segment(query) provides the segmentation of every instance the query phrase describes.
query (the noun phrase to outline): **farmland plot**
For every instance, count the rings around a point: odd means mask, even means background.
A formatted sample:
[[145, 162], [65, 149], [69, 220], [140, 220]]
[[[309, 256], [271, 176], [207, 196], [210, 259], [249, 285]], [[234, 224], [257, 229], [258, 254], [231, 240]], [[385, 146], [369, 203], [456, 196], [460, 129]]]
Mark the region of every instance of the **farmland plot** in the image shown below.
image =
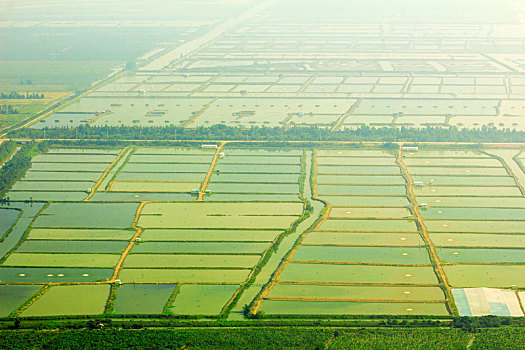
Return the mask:
[[191, 196], [191, 192], [200, 190], [202, 184], [210, 167], [216, 151], [206, 149], [192, 148], [161, 148], [141, 147], [134, 148], [104, 188], [95, 195], [95, 199], [102, 199], [133, 201], [151, 201], [162, 200], [166, 201], [183, 200], [191, 200], [196, 198]]
[[176, 315], [218, 315], [226, 304], [232, 297], [239, 286], [235, 285], [183, 285], [175, 299], [174, 303], [169, 308], [168, 313]]
[[[329, 202], [329, 216], [312, 232], [307, 233], [286, 262], [276, 284], [261, 300], [260, 309], [269, 314], [382, 314], [448, 314], [443, 293], [431, 266], [429, 254], [421, 237], [412, 212], [408, 207], [406, 183], [393, 155], [383, 151], [361, 150], [319, 150], [316, 159], [315, 189], [318, 197]], [[389, 287], [378, 287], [373, 284], [387, 284]]]
[[0, 285], [0, 317], [6, 317], [14, 311], [33, 295], [42, 288], [41, 286], [31, 285]]
[[115, 314], [161, 314], [165, 305], [172, 294], [176, 286], [175, 284], [124, 284], [118, 288], [117, 297], [115, 304]]
[[109, 285], [76, 285], [72, 286], [60, 286], [52, 287], [47, 291], [27, 309], [22, 312], [21, 316], [46, 316], [69, 315], [94, 315], [103, 313], [107, 299], [109, 295]]
[[18, 201], [30, 200], [41, 201], [80, 201], [87, 197], [103, 174], [119, 156], [121, 149], [89, 149], [67, 148], [50, 149], [46, 154], [35, 156], [32, 160], [30, 168], [21, 181], [16, 183], [6, 196]]
[[[76, 303], [56, 309], [56, 300], [69, 292], [72, 282], [84, 287], [96, 282], [107, 288], [115, 279], [122, 281], [110, 304], [116, 314], [171, 314], [193, 317], [219, 315], [253, 275], [274, 243], [302, 216], [305, 206], [300, 198], [301, 190], [305, 161], [304, 150], [293, 149], [231, 148], [226, 146], [219, 152], [215, 149], [172, 147], [143, 147], [103, 150], [55, 149], [35, 160], [34, 165], [12, 190], [12, 194], [26, 192], [44, 200], [74, 198], [73, 202], [52, 202], [40, 213], [27, 218], [28, 235], [0, 262], [0, 294], [8, 307], [4, 314], [10, 314], [47, 283], [58, 283], [22, 312], [22, 316], [76, 315]], [[329, 315], [350, 314], [448, 315], [447, 290], [432, 265], [437, 257], [442, 264], [448, 281], [454, 288], [486, 286], [504, 288], [522, 283], [518, 277], [523, 266], [525, 201], [516, 180], [496, 158], [476, 151], [438, 151], [404, 152], [401, 161], [394, 152], [376, 149], [321, 149], [315, 151], [312, 174], [314, 195], [327, 203], [326, 217], [309, 232], [299, 234], [300, 239], [274, 277], [274, 283], [256, 300], [255, 307], [269, 315]], [[90, 307], [78, 308], [80, 314], [102, 314], [110, 291], [100, 288]], [[19, 211], [1, 207], [3, 232], [18, 218]], [[205, 180], [208, 193], [198, 202], [189, 192], [202, 187]], [[275, 260], [263, 274], [269, 279], [280, 262]], [[19, 287], [11, 283], [25, 283], [19, 295], [3, 287]], [[436, 257], [429, 250], [429, 243], [435, 246]], [[398, 165], [398, 161], [406, 163], [408, 172]], [[409, 194], [411, 185], [416, 200]]]
[[[424, 223], [430, 234], [430, 238], [437, 247], [437, 255], [445, 265], [445, 272], [451, 285], [455, 287], [483, 287], [508, 288], [514, 285], [522, 286], [524, 282], [519, 277], [512, 277], [513, 272], [518, 276], [525, 265], [523, 242], [525, 235], [525, 213], [523, 212], [524, 200], [518, 181], [499, 159], [490, 155], [490, 150], [486, 153], [452, 151], [432, 152], [423, 151], [406, 157], [406, 163], [413, 165], [408, 167], [410, 174], [415, 173], [414, 179], [423, 180], [423, 185], [415, 189]], [[460, 177], [451, 177], [451, 169]], [[447, 171], [447, 176], [441, 176]], [[520, 153], [516, 150], [512, 154]]]

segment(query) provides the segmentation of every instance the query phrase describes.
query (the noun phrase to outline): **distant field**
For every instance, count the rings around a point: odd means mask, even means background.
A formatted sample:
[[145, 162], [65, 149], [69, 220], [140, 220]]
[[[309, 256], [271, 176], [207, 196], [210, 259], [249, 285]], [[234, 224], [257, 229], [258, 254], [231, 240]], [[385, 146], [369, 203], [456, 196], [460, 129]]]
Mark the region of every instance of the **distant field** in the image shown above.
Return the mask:
[[34, 60], [24, 61], [0, 61], [0, 70], [2, 78], [0, 80], [0, 90], [5, 91], [24, 91], [45, 92], [82, 90], [87, 88], [93, 83], [107, 76], [115, 66], [122, 63], [122, 61], [108, 60], [95, 60], [89, 61], [77, 60], [73, 61], [45, 60], [38, 60], [38, 57], [34, 57]]
[[[239, 296], [252, 312], [263, 311], [269, 318], [296, 315], [453, 315], [454, 308], [444, 277], [452, 288], [489, 287], [506, 289], [522, 285], [525, 209], [518, 178], [512, 175], [499, 159], [472, 151], [425, 150], [399, 153], [377, 149], [360, 149], [240, 148], [227, 144], [219, 150], [196, 147], [173, 147], [77, 148], [55, 147], [33, 158], [28, 172], [10, 189], [11, 205], [0, 210], [3, 220], [0, 229], [6, 233], [24, 210], [13, 231], [15, 235], [0, 262], [0, 295], [8, 304], [4, 317], [17, 310], [22, 317], [87, 314], [126, 314], [229, 317], [242, 318], [235, 297]], [[78, 287], [101, 287], [94, 303], [77, 308], [75, 302], [54, 310], [62, 292], [73, 295], [70, 283], [79, 283]], [[309, 231], [303, 222], [294, 233], [295, 224], [304, 218], [305, 208], [311, 211], [310, 226], [325, 210], [325, 214]], [[38, 289], [56, 282], [23, 310], [18, 310]], [[447, 171], [461, 169], [461, 175], [442, 175]], [[472, 174], [475, 169], [490, 170], [491, 174]], [[511, 162], [518, 150], [503, 155]], [[44, 201], [33, 208], [29, 198]], [[434, 268], [437, 260], [443, 265], [443, 271]], [[114, 283], [112, 294], [105, 288]], [[277, 243], [288, 247], [281, 252]], [[313, 180], [310, 187], [304, 179]]]
[[366, 1], [350, 0], [122, 0], [114, 1], [0, 0], [0, 91], [3, 97], [21, 97], [9, 92], [45, 94], [42, 99], [0, 99], [0, 217], [0, 349], [135, 349], [394, 350], [525, 349], [525, 0]]
[[[14, 100], [8, 99], [0, 99], [0, 105], [6, 106], [10, 105], [19, 112], [16, 114], [10, 114], [2, 115], [0, 119], [0, 130], [7, 128], [20, 122], [36, 114], [47, 107], [51, 105], [56, 101], [70, 94], [66, 92], [56, 92], [52, 91], [44, 93], [44, 99], [18, 99]], [[10, 88], [2, 86], [2, 78], [0, 78], [0, 91], [8, 93], [11, 91], [17, 91], [21, 93], [30, 91], [34, 91], [41, 94], [43, 90], [35, 90], [31, 88], [17, 87]], [[0, 62], [0, 73], [2, 70], [2, 62]]]

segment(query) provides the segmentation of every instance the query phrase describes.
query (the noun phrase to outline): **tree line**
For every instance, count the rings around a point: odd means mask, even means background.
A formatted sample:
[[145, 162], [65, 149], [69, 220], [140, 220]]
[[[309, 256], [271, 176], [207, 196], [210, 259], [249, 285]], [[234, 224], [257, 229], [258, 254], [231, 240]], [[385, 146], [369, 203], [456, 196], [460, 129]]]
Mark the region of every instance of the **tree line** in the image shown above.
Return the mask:
[[45, 95], [42, 93], [38, 93], [26, 92], [25, 94], [14, 91], [12, 91], [8, 93], [4, 92], [0, 93], [0, 99], [44, 99]]
[[11, 105], [0, 105], [0, 114], [6, 115], [13, 114], [19, 114], [19, 110]]
[[316, 126], [304, 127], [278, 127], [256, 126], [248, 128], [218, 124], [208, 127], [201, 127], [194, 129], [189, 129], [177, 126], [142, 127], [138, 126], [98, 126], [82, 125], [75, 128], [48, 128], [38, 129], [28, 128], [12, 131], [8, 136], [12, 138], [23, 138], [36, 139], [40, 138], [57, 139], [112, 140], [218, 140], [232, 141], [234, 140], [249, 141], [355, 141], [364, 142], [368, 141], [389, 142], [467, 142], [476, 143], [491, 142], [504, 143], [525, 142], [525, 132], [513, 129], [501, 129], [485, 126], [474, 129], [461, 129], [457, 127], [432, 127], [418, 128], [402, 127], [398, 128], [361, 126], [355, 129], [338, 130], [334, 131], [329, 129]]
[[14, 141], [6, 141], [0, 144], [0, 163], [4, 163], [2, 162], [15, 150], [16, 146], [16, 142]]
[[6, 194], [11, 188], [25, 173], [30, 167], [32, 157], [38, 154], [44, 153], [47, 149], [48, 144], [45, 142], [31, 142], [22, 146], [20, 150], [14, 154], [12, 158], [3, 165], [0, 169], [0, 198], [2, 201]]

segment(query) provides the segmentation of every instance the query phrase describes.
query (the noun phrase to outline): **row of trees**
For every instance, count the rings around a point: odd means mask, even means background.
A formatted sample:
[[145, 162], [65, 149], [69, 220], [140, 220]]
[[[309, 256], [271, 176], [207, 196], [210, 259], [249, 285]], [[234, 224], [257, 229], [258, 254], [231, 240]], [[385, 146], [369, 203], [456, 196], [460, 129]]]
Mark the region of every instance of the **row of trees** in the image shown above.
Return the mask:
[[477, 129], [460, 129], [456, 127], [428, 127], [419, 129], [407, 127], [395, 128], [362, 126], [356, 129], [340, 130], [334, 131], [316, 126], [287, 128], [283, 127], [275, 127], [255, 126], [248, 129], [219, 124], [208, 127], [201, 127], [194, 129], [188, 129], [176, 126], [149, 127], [133, 126], [107, 126], [93, 127], [85, 124], [75, 128], [49, 128], [37, 129], [27, 128], [10, 132], [9, 137], [16, 138], [84, 139], [91, 140], [234, 140], [257, 141], [348, 141], [411, 142], [472, 142], [476, 143], [489, 142], [525, 142], [525, 132], [521, 131], [484, 126]]
[[14, 91], [12, 91], [8, 93], [4, 92], [0, 93], [0, 99], [44, 99], [45, 95], [42, 93], [38, 93], [28, 92], [24, 94]]
[[145, 328], [137, 319], [137, 323], [131, 323], [118, 328], [107, 322], [100, 323], [88, 321], [87, 329], [59, 329], [53, 332], [34, 330], [18, 330], [0, 331], [0, 349], [23, 349], [27, 348], [48, 349], [121, 349], [125, 348], [142, 349], [255, 349], [311, 349], [462, 349], [522, 349], [525, 341], [525, 333], [521, 327], [507, 327], [496, 329], [483, 329], [473, 337], [471, 333], [461, 329], [441, 328], [357, 328], [314, 326], [273, 327], [269, 326], [257, 327], [239, 327], [209, 328], [197, 325], [193, 328]]
[[473, 332], [481, 328], [495, 328], [510, 325], [513, 320], [509, 317], [484, 316], [482, 317], [458, 317], [453, 320], [452, 327], [459, 328]]
[[16, 142], [14, 141], [6, 141], [0, 144], [0, 164], [4, 162], [9, 155], [15, 150], [16, 146]]
[[47, 143], [43, 142], [42, 143], [30, 142], [30, 143], [23, 145], [19, 151], [15, 153], [13, 157], [0, 168], [0, 198], [3, 198], [9, 190], [25, 173], [30, 167], [30, 163], [33, 156], [45, 152], [47, 149]]
[[11, 105], [0, 105], [0, 114], [6, 115], [13, 114], [19, 114], [19, 110]]

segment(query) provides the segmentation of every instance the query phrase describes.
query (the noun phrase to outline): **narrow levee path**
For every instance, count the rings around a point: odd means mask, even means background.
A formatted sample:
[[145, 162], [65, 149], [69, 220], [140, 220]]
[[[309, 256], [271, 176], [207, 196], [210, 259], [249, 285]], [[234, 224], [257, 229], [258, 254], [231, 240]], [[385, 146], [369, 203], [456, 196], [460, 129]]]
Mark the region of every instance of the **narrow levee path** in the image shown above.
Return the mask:
[[109, 282], [114, 283], [117, 278], [123, 263], [125, 259], [134, 245], [137, 239], [141, 234], [143, 232], [143, 228], [137, 225], [141, 212], [145, 205], [151, 202], [147, 201], [145, 201], [140, 203], [139, 207], [137, 209], [135, 217], [131, 226], [132, 228], [136, 229], [136, 232], [130, 241], [128, 245], [122, 254], [114, 270], [114, 272]]
[[296, 242], [303, 234], [307, 230], [314, 224], [321, 214], [321, 212], [324, 207], [323, 203], [313, 198], [312, 188], [310, 180], [310, 176], [312, 171], [312, 151], [307, 151], [306, 162], [306, 174], [303, 194], [305, 201], [310, 201], [313, 208], [313, 213], [305, 220], [298, 225], [295, 232], [285, 237], [262, 269], [256, 277], [254, 283], [244, 291], [237, 303], [228, 316], [228, 320], [239, 320], [244, 319], [243, 312], [244, 305], [248, 305], [254, 300], [264, 287], [271, 280], [274, 273], [279, 267], [285, 257], [294, 246]]
[[136, 149], [132, 146], [128, 146], [128, 151], [123, 154], [115, 165], [110, 170], [107, 175], [100, 184], [97, 189], [97, 192], [110, 190], [119, 174], [122, 170], [122, 169]]
[[509, 175], [513, 177], [522, 194], [525, 196], [525, 173], [516, 161], [515, 158], [517, 156], [522, 152], [518, 149], [492, 149], [482, 152], [500, 161], [505, 168]]
[[411, 208], [412, 212], [415, 217], [422, 238], [425, 243], [431, 261], [434, 267], [435, 272], [442, 287], [446, 297], [445, 301], [448, 309], [455, 316], [457, 312], [453, 299], [450, 286], [441, 261], [440, 260], [434, 245], [430, 237], [422, 216], [418, 202], [414, 192], [413, 180], [406, 166], [403, 161], [401, 147], [398, 152], [396, 161], [401, 170], [403, 178], [405, 178], [407, 191], [407, 196], [411, 204]]
[[[5, 164], [11, 160], [18, 151], [21, 148], [19, 147], [15, 147], [15, 149], [6, 157], [2, 160], [0, 160], [0, 169]], [[6, 140], [0, 140], [0, 146], [2, 143]]]
[[364, 100], [361, 98], [359, 98], [342, 116], [338, 119], [336, 123], [331, 129], [331, 131], [335, 131], [340, 129], [346, 119], [352, 115], [362, 102]]
[[181, 124], [181, 127], [185, 128], [187, 127], [194, 122], [202, 115], [214, 104], [217, 102], [218, 98], [217, 97], [213, 99], [200, 110], [196, 113], [191, 116], [185, 123]]
[[39, 214], [43, 211], [45, 204], [36, 202], [34, 203], [14, 203], [10, 206], [0, 206], [0, 208], [16, 208], [22, 211], [17, 220], [11, 228], [11, 231], [5, 236], [3, 241], [0, 242], [0, 260], [17, 246], [31, 224]]
[[277, 2], [277, 0], [269, 0], [265, 1], [261, 1], [245, 12], [240, 14], [237, 18], [233, 18], [213, 28], [208, 32], [201, 36], [193, 39], [165, 53], [139, 69], [140, 72], [147, 71], [158, 71], [163, 69], [173, 63], [184, 58], [194, 52], [198, 51], [239, 25], [254, 17]]
[[470, 349], [473, 344], [475, 340], [475, 334], [470, 334], [470, 338], [469, 341], [466, 346], [466, 349]]
[[203, 198], [214, 168], [220, 153], [222, 149], [227, 142], [221, 142], [219, 146], [218, 146], [211, 164], [204, 181], [203, 182], [200, 189], [199, 194], [197, 201], [203, 201]]
[[89, 194], [84, 200], [85, 201], [89, 201], [96, 192], [96, 191], [100, 185], [108, 175], [115, 166], [123, 157], [127, 153], [130, 148], [129, 146], [123, 149], [112, 163], [107, 168], [103, 174], [100, 178], [92, 188]]
[[523, 313], [525, 314], [525, 297], [521, 296], [520, 295], [521, 291], [517, 289], [516, 291], [515, 289], [515, 293], [520, 305], [520, 307]]

